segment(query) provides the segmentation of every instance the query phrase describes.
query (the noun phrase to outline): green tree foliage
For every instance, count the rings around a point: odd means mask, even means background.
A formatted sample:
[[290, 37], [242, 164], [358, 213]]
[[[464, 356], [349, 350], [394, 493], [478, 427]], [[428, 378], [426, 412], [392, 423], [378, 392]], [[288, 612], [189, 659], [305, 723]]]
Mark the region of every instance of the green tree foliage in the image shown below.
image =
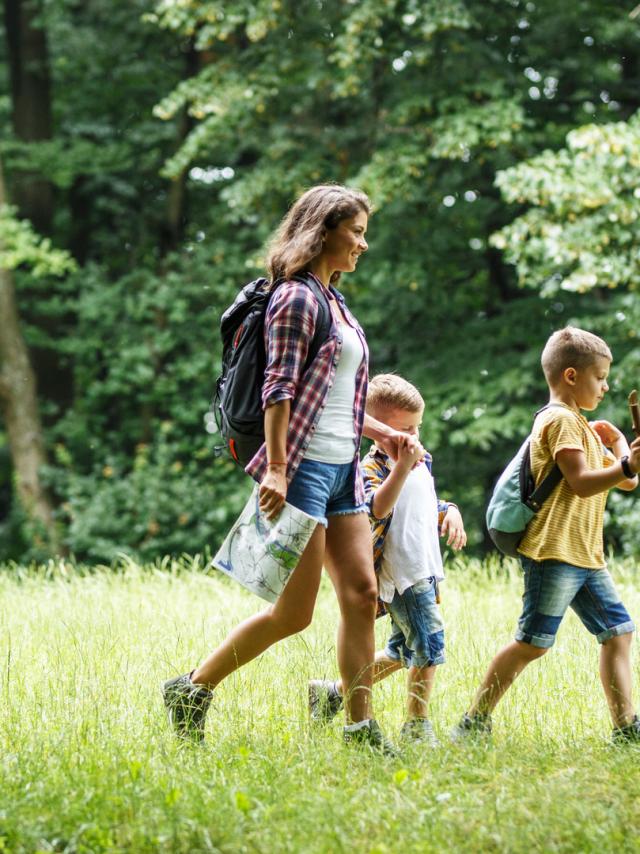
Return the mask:
[[[620, 368], [607, 417], [624, 418], [624, 394], [639, 358], [633, 332], [634, 223], [625, 219], [634, 209], [638, 52], [638, 26], [618, 5], [592, 0], [563, 6], [546, 0], [413, 0], [206, 2], [95, 0], [83, 6], [67, 1], [43, 6], [52, 60], [55, 131], [53, 140], [24, 146], [4, 133], [3, 146], [12, 169], [39, 169], [56, 185], [55, 243], [71, 249], [81, 268], [57, 284], [18, 274], [29, 339], [40, 368], [42, 402], [54, 459], [49, 475], [73, 551], [92, 560], [108, 560], [123, 549], [149, 559], [165, 551], [197, 551], [215, 543], [246, 493], [247, 479], [211, 451], [216, 440], [202, 429], [218, 358], [217, 320], [239, 286], [260, 273], [264, 243], [295, 194], [314, 182], [343, 181], [364, 187], [377, 206], [369, 228], [370, 249], [357, 273], [343, 279], [343, 289], [369, 335], [373, 370], [399, 370], [419, 385], [427, 402], [423, 439], [435, 455], [439, 490], [462, 504], [476, 547], [483, 541], [482, 512], [491, 483], [526, 430], [545, 393], [537, 356], [550, 330], [572, 320], [610, 337]], [[184, 186], [180, 241], [167, 242], [169, 213], [178, 187]], [[63, 389], [47, 373], [46, 360], [54, 352], [69, 374]], [[596, 274], [594, 287], [562, 287]], [[626, 531], [612, 525], [612, 537], [626, 542]]]

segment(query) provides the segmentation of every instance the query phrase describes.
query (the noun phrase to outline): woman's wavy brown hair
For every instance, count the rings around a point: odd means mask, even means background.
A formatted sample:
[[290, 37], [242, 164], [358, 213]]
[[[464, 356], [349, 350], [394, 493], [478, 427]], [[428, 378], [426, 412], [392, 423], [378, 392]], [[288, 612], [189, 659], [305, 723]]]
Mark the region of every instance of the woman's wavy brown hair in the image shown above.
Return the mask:
[[[303, 270], [322, 252], [323, 241], [327, 230], [335, 229], [341, 221], [353, 217], [362, 211], [369, 215], [371, 211], [371, 203], [367, 196], [360, 191], [337, 185], [318, 185], [308, 190], [295, 202], [282, 221], [269, 246], [267, 257], [267, 267], [272, 283], [278, 279], [286, 279]], [[332, 283], [339, 279], [341, 273], [335, 272], [330, 279]]]

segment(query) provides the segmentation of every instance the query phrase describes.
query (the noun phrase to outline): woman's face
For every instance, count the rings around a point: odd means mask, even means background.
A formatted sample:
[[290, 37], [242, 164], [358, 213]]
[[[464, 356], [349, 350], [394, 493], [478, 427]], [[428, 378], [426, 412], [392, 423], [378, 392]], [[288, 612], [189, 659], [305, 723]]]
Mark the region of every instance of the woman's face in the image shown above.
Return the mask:
[[368, 215], [362, 211], [354, 216], [340, 221], [334, 229], [327, 230], [321, 256], [333, 272], [352, 272], [356, 268], [358, 257], [369, 248], [365, 238], [368, 222]]

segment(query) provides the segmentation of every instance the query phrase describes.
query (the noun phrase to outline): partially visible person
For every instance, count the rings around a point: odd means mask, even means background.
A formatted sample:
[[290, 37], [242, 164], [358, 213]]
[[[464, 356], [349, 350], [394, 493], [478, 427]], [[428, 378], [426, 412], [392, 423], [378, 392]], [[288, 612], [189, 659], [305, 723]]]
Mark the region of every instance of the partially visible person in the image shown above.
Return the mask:
[[[390, 635], [385, 648], [376, 653], [373, 681], [377, 682], [403, 667], [408, 669], [406, 718], [401, 730], [401, 739], [436, 746], [437, 740], [428, 713], [429, 700], [434, 685], [437, 666], [444, 663], [444, 625], [439, 607], [439, 587], [444, 575], [438, 532], [447, 537], [447, 544], [459, 551], [467, 542], [461, 515], [456, 505], [437, 499], [432, 472], [432, 458], [416, 440], [416, 446], [397, 449], [381, 437], [362, 462], [374, 548], [374, 562], [378, 574], [379, 596], [391, 617]], [[396, 374], [380, 374], [370, 381], [366, 412], [392, 429], [418, 437], [424, 413], [424, 400], [413, 385]], [[345, 691], [343, 681], [312, 680], [309, 684], [309, 706], [312, 720], [318, 722], [330, 721], [342, 708]]]
[[635, 627], [606, 568], [603, 541], [603, 517], [608, 491], [614, 487], [629, 491], [637, 487], [640, 468], [640, 438], [629, 446], [622, 432], [607, 421], [588, 422], [581, 411], [594, 411], [609, 389], [607, 380], [613, 358], [605, 341], [589, 332], [569, 326], [550, 335], [542, 354], [542, 366], [553, 406], [542, 410], [535, 419], [531, 441], [532, 470], [537, 486], [557, 462], [564, 477], [529, 524], [518, 549], [524, 575], [523, 608], [514, 640], [496, 654], [468, 711], [451, 733], [454, 740], [492, 732], [491, 712], [523, 669], [550, 650], [567, 608], [571, 607], [600, 645], [600, 676], [613, 724], [613, 740], [618, 743], [640, 741], [640, 723], [632, 701], [631, 643]]
[[[368, 381], [368, 352], [365, 336], [336, 287], [341, 274], [353, 271], [368, 246], [365, 238], [371, 203], [362, 192], [337, 185], [321, 185], [304, 192], [285, 216], [269, 250], [268, 268], [273, 290], [265, 318], [266, 368], [262, 392], [266, 441], [245, 469], [259, 484], [260, 509], [270, 518], [277, 516], [286, 501], [316, 518], [319, 522], [301, 559], [277, 602], [238, 625], [198, 668], [164, 683], [163, 694], [170, 720], [179, 736], [203, 740], [206, 714], [214, 691], [228, 675], [256, 657], [271, 645], [306, 628], [311, 622], [323, 565], [327, 568], [338, 598], [341, 616], [338, 634], [338, 658], [342, 680], [348, 691], [344, 737], [347, 742], [367, 745], [384, 753], [394, 753], [373, 717], [370, 699], [374, 656], [374, 626], [377, 592], [362, 476], [358, 465], [361, 435], [384, 442], [396, 452], [415, 449], [416, 438], [382, 424], [364, 412]], [[328, 336], [309, 365], [305, 364], [320, 312], [320, 298], [333, 318]], [[311, 275], [317, 287], [309, 287], [297, 274]]]

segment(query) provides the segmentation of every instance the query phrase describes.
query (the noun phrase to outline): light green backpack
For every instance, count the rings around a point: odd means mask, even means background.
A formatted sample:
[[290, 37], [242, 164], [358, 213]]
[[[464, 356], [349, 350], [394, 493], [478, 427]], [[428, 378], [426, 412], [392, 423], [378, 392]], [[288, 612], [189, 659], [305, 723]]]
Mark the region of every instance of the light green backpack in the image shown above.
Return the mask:
[[[519, 543], [523, 537], [528, 524], [561, 480], [563, 476], [557, 463], [537, 488], [531, 469], [530, 435], [502, 473], [495, 486], [486, 512], [486, 523], [491, 538], [496, 547], [504, 554], [510, 556], [517, 556]], [[536, 412], [534, 418], [541, 412], [556, 404], [549, 404]]]

